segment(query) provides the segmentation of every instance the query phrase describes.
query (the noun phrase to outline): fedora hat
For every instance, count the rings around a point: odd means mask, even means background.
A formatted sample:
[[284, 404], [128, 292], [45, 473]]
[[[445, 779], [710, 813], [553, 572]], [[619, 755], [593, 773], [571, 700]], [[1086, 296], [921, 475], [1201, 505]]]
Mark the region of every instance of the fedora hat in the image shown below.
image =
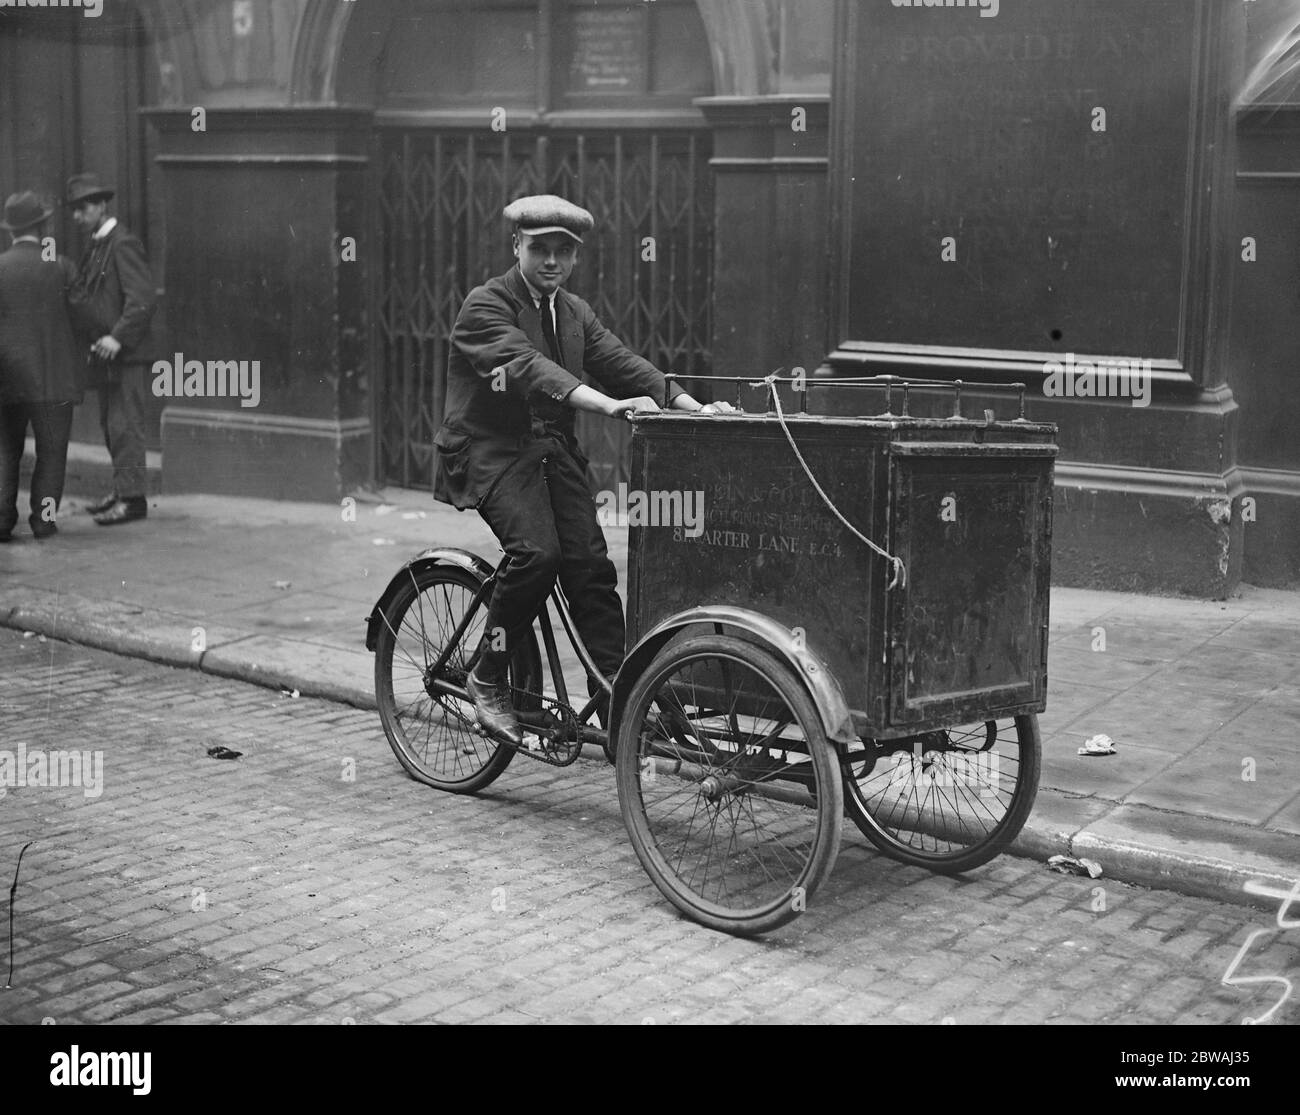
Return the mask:
[[53, 208], [47, 208], [39, 197], [30, 190], [10, 195], [4, 206], [4, 218], [0, 223], [0, 228], [15, 232], [35, 226], [46, 220], [53, 213]]
[[100, 199], [107, 200], [112, 199], [115, 194], [114, 190], [103, 185], [95, 173], [85, 172], [73, 176], [68, 180], [67, 199], [67, 206], [74, 206], [83, 201]]

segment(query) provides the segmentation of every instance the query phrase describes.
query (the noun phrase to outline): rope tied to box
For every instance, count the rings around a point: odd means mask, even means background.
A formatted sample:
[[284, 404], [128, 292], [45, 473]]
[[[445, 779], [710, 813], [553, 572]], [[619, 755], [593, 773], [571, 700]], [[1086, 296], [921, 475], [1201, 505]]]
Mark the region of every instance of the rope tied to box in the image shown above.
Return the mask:
[[901, 559], [891, 554], [868, 538], [846, 519], [816, 479], [797, 445], [787, 424], [777, 387], [778, 373], [774, 372], [762, 380], [750, 384], [755, 387], [767, 386], [774, 404], [775, 412], [785, 437], [811, 485], [835, 517], [858, 539], [867, 545], [870, 549], [893, 564], [894, 574], [886, 590], [907, 585], [906, 567]]

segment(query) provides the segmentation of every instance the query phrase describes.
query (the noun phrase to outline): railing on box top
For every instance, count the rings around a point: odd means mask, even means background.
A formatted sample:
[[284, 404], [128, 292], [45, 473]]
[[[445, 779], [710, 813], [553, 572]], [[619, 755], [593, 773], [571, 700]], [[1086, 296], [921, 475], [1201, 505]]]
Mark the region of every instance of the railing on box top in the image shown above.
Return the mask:
[[[912, 389], [953, 391], [953, 413], [945, 417], [970, 421], [961, 410], [964, 391], [987, 392], [1015, 392], [1017, 396], [1018, 416], [1011, 421], [1028, 423], [1025, 413], [1026, 387], [1025, 383], [987, 382], [907, 377], [884, 375], [874, 377], [842, 378], [782, 377], [775, 373], [762, 378], [672, 374], [666, 376], [670, 383], [680, 380], [692, 380], [711, 385], [731, 383], [735, 385], [735, 406], [742, 407], [742, 389], [765, 390], [768, 403], [779, 402], [778, 388], [788, 387], [795, 396], [804, 395], [801, 411], [807, 413], [806, 398], [812, 390], [850, 388], [883, 390], [885, 407], [883, 412], [861, 416], [881, 419], [916, 417], [910, 411]], [[895, 389], [902, 392], [902, 409], [896, 415], [892, 410]], [[993, 411], [986, 409], [982, 420], [989, 423], [996, 420]], [[776, 413], [776, 409], [769, 406], [769, 412]]]

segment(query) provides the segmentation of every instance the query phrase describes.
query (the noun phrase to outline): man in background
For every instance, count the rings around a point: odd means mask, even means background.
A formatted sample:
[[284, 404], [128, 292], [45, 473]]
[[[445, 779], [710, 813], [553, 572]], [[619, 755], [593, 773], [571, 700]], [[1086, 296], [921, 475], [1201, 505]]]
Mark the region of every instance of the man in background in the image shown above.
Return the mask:
[[145, 375], [154, 358], [150, 325], [156, 302], [154, 282], [143, 245], [117, 218], [108, 216], [108, 204], [115, 194], [93, 174], [83, 173], [69, 179], [67, 201], [76, 222], [89, 239], [79, 267], [74, 292], [74, 321], [81, 339], [91, 350], [89, 385], [98, 389], [101, 425], [114, 468], [114, 491], [87, 508], [99, 525], [117, 525], [147, 516], [144, 392]]
[[36, 458], [31, 482], [29, 523], [34, 537], [44, 540], [57, 532], [56, 517], [63, 493], [68, 445], [75, 405], [83, 396], [85, 357], [77, 348], [64, 299], [76, 273], [69, 261], [44, 250], [42, 241], [51, 211], [32, 191], [8, 197], [0, 225], [12, 238], [12, 246], [0, 256], [0, 543], [9, 542], [18, 519], [17, 502], [19, 474], [27, 428], [33, 430]]

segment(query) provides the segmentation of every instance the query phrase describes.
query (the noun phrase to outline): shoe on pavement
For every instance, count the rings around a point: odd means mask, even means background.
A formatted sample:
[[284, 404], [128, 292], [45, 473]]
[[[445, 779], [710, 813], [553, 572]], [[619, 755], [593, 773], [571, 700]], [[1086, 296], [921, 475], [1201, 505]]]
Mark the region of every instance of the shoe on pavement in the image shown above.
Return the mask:
[[466, 680], [466, 689], [473, 703], [480, 727], [492, 737], [515, 746], [522, 746], [523, 738], [511, 701], [509, 687], [504, 683], [481, 682], [471, 671]]
[[93, 516], [95, 522], [100, 525], [115, 525], [147, 517], [147, 501], [141, 500], [118, 500], [107, 510]]
[[89, 514], [94, 515], [103, 513], [111, 509], [118, 501], [118, 496], [114, 492], [86, 506], [86, 510]]
[[36, 539], [41, 540], [48, 538], [58, 533], [58, 526], [54, 523], [41, 523], [31, 523], [32, 533]]

